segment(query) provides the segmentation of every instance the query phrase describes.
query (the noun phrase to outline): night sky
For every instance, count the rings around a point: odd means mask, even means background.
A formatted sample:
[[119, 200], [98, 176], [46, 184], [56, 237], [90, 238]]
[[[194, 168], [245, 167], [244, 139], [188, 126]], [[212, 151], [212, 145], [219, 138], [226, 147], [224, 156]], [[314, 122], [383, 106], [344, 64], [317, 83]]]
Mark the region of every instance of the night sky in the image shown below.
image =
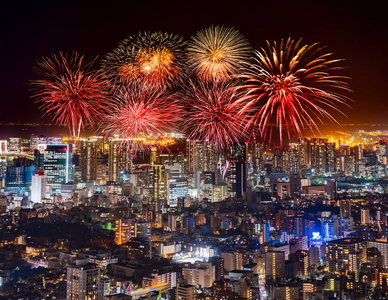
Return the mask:
[[338, 58], [346, 59], [344, 65], [350, 67], [344, 73], [352, 77], [351, 86], [355, 93], [351, 95], [355, 102], [351, 104], [352, 109], [342, 108], [349, 118], [334, 114], [341, 123], [388, 123], [388, 109], [386, 89], [387, 83], [388, 24], [385, 7], [376, 5], [379, 1], [224, 1], [175, 1], [169, 0], [149, 1], [145, 0], [107, 1], [25, 1], [10, 0], [2, 1], [0, 10], [1, 76], [0, 94], [1, 100], [1, 114], [0, 123], [18, 121], [22, 122], [31, 121], [40, 122], [42, 114], [32, 100], [28, 82], [37, 77], [32, 70], [40, 58], [60, 51], [71, 52], [75, 50], [83, 54], [90, 60], [97, 56], [102, 57], [116, 47], [119, 41], [140, 31], [167, 31], [188, 38], [200, 29], [212, 25], [223, 25], [236, 27], [250, 42], [253, 48], [265, 47], [265, 39], [271, 41], [289, 37], [298, 38], [303, 37], [306, 43], [320, 42]]

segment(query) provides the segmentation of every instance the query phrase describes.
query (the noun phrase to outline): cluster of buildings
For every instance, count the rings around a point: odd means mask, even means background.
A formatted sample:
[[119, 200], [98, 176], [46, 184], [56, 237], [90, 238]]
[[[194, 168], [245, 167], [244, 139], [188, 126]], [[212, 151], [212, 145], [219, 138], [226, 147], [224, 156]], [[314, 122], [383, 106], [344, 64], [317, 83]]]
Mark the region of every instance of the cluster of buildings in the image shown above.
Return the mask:
[[0, 141], [0, 296], [13, 295], [18, 298], [45, 299], [274, 299], [292, 300], [297, 299], [388, 299], [387, 184], [387, 167], [388, 145], [383, 141], [351, 147], [325, 139], [302, 139], [287, 149], [279, 148], [267, 149], [260, 143], [231, 145], [221, 156], [213, 143], [177, 139], [166, 148], [155, 144], [146, 151], [131, 152], [131, 144], [118, 138], [93, 137], [70, 143], [61, 137], [45, 137], [32, 135], [30, 139], [14, 138]]

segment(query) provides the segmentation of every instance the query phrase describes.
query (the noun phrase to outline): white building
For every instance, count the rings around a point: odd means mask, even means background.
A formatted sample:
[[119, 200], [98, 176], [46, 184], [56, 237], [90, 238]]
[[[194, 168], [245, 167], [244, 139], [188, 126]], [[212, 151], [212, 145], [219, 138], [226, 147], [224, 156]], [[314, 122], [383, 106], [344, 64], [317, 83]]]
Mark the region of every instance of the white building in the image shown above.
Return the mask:
[[45, 197], [47, 188], [47, 176], [43, 174], [36, 174], [32, 176], [31, 199], [32, 203], [41, 203], [41, 199]]

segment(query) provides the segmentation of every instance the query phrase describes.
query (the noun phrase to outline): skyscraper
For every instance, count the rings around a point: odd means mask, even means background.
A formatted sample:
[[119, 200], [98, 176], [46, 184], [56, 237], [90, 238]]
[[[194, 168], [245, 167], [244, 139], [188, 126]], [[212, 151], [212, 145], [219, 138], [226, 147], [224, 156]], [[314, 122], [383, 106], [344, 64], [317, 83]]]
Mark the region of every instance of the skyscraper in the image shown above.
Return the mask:
[[188, 193], [188, 182], [186, 178], [175, 178], [173, 177], [168, 179], [168, 187], [169, 191], [168, 196], [168, 201], [170, 206], [177, 206], [177, 202], [178, 198], [186, 198]]
[[71, 152], [70, 145], [66, 144], [48, 144], [46, 149], [44, 153], [44, 170], [47, 176], [47, 183], [50, 190], [52, 192], [55, 194], [60, 194], [61, 184], [71, 181]]
[[247, 163], [246, 161], [247, 157], [246, 144], [237, 145], [239, 144], [232, 144], [229, 149], [227, 156], [230, 163], [229, 169], [227, 175], [227, 179], [229, 188], [230, 196], [239, 198], [243, 197], [245, 190], [246, 192], [247, 172]]
[[131, 152], [126, 144], [119, 140], [113, 140], [109, 142], [108, 165], [108, 169], [109, 181], [118, 183], [120, 179], [120, 171], [129, 171], [132, 167], [132, 157]]
[[96, 180], [97, 174], [97, 146], [94, 140], [93, 140], [87, 139], [89, 140], [80, 140], [79, 146], [80, 148], [80, 158], [81, 176], [81, 180], [86, 182], [89, 181]]
[[162, 164], [156, 163], [150, 166], [149, 183], [151, 202], [158, 210], [163, 205], [167, 204], [167, 178], [164, 165]]

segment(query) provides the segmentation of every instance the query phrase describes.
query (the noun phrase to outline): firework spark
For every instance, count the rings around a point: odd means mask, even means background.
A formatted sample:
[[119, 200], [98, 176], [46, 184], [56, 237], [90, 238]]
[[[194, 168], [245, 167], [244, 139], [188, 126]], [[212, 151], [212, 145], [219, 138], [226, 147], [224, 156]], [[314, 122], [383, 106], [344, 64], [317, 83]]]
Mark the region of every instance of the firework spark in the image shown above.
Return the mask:
[[[241, 92], [237, 91], [232, 84], [218, 83], [213, 83], [207, 84], [202, 82], [195, 84], [191, 82], [186, 90], [182, 92], [180, 99], [184, 108], [183, 113], [184, 130], [188, 135], [189, 139], [203, 141], [215, 142], [218, 153], [223, 153], [227, 148], [228, 144], [240, 142], [248, 137], [247, 131], [244, 131], [248, 121], [247, 117], [241, 114], [235, 114], [238, 109], [235, 103], [242, 96]], [[249, 114], [246, 109], [247, 116]]]
[[120, 91], [115, 97], [107, 110], [105, 131], [109, 134], [113, 135], [117, 135], [129, 142], [136, 145], [136, 140], [142, 137], [153, 137], [157, 138], [171, 132], [175, 129], [175, 122], [178, 122], [179, 112], [177, 107], [173, 102], [170, 96], [162, 92], [150, 92], [146, 93], [135, 89], [126, 89]]
[[102, 63], [103, 73], [107, 79], [115, 85], [123, 85], [127, 86], [132, 84], [137, 85], [140, 83], [148, 88], [164, 89], [172, 85], [178, 84], [183, 73], [184, 65], [184, 55], [183, 51], [184, 43], [182, 38], [176, 35], [160, 32], [151, 33], [147, 32], [141, 32], [136, 36], [131, 36], [121, 42], [119, 46], [106, 56]]
[[255, 62], [241, 78], [245, 80], [245, 84], [241, 87], [248, 95], [238, 103], [245, 102], [244, 110], [239, 111], [245, 115], [245, 110], [255, 107], [257, 110], [249, 125], [257, 124], [263, 135], [271, 140], [272, 130], [272, 124], [276, 124], [279, 130], [281, 144], [283, 137], [283, 132], [287, 131], [289, 139], [292, 129], [302, 138], [304, 128], [309, 128], [312, 132], [319, 131], [317, 121], [322, 123], [325, 118], [335, 122], [335, 118], [326, 109], [330, 109], [340, 112], [337, 104], [346, 104], [349, 99], [340, 93], [350, 90], [347, 82], [349, 78], [332, 73], [343, 68], [338, 64], [343, 60], [332, 59], [332, 53], [323, 52], [324, 48], [317, 43], [310, 45], [302, 45], [301, 40], [295, 41], [290, 38], [286, 41], [281, 40], [280, 44], [267, 42], [268, 50], [255, 51]]
[[191, 68], [198, 77], [205, 81], [209, 81], [213, 80], [218, 81], [222, 81], [228, 79], [231, 75], [235, 74], [241, 69], [243, 65], [250, 57], [251, 49], [247, 40], [239, 31], [233, 28], [220, 26], [211, 26], [211, 27], [198, 31], [195, 36], [192, 37], [187, 48], [189, 60], [188, 61]]
[[33, 81], [32, 84], [35, 92], [33, 96], [41, 104], [40, 108], [48, 115], [52, 116], [54, 121], [58, 124], [68, 126], [71, 136], [78, 139], [81, 130], [87, 123], [94, 124], [102, 118], [102, 109], [107, 102], [108, 96], [104, 82], [101, 79], [99, 73], [90, 71], [91, 63], [83, 65], [83, 57], [77, 53], [70, 55], [60, 53], [57, 55], [53, 54], [51, 58], [45, 57], [42, 62], [38, 62], [38, 66], [35, 70], [43, 79]]

